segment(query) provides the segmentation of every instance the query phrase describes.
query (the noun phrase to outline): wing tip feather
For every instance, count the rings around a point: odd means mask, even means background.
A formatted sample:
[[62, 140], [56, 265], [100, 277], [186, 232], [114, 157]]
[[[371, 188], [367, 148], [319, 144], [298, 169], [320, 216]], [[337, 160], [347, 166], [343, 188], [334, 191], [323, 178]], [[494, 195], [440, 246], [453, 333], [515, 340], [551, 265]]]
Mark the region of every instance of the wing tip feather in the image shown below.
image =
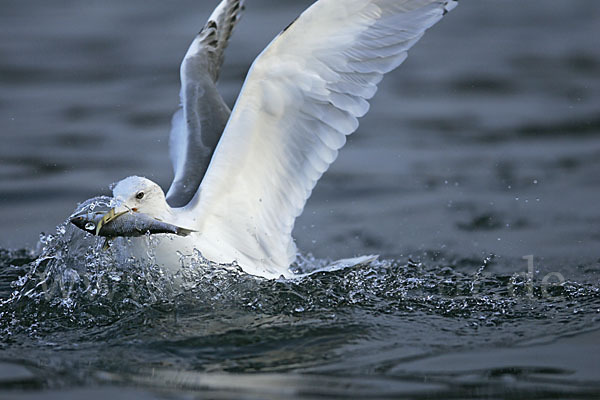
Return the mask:
[[458, 0], [449, 0], [445, 3], [443, 11], [443, 15], [445, 15], [449, 12], [453, 10], [458, 4]]

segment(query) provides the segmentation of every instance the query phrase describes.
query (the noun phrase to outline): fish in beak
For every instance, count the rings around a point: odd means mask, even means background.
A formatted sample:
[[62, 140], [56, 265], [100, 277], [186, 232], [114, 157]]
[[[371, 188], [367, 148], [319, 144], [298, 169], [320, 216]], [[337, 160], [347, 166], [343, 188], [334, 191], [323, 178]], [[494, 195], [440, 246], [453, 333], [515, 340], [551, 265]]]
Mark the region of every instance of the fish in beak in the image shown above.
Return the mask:
[[70, 222], [77, 227], [87, 232], [95, 234], [97, 236], [107, 236], [101, 234], [102, 228], [109, 223], [128, 212], [128, 210], [120, 211], [116, 211], [116, 208], [111, 208], [107, 213], [90, 211], [74, 215], [70, 218]]
[[110, 208], [109, 212], [89, 211], [74, 215], [70, 219], [71, 223], [84, 231], [108, 238], [121, 237], [138, 237], [147, 234], [155, 234], [162, 233], [175, 234], [179, 236], [187, 236], [195, 231], [164, 222], [147, 214], [136, 212], [120, 207]]
[[116, 207], [113, 207], [105, 214], [101, 218], [96, 225], [96, 229], [95, 234], [98, 237], [103, 226], [107, 224], [130, 211], [126, 209], [120, 211], [116, 211]]

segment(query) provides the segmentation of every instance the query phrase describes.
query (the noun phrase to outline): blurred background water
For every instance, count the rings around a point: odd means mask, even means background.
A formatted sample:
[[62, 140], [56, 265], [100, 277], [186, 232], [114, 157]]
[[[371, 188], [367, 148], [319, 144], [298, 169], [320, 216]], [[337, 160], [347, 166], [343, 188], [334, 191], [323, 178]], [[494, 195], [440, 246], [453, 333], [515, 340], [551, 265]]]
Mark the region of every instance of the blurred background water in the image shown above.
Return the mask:
[[[0, 387], [24, 398], [45, 394], [60, 396], [158, 396], [202, 392], [218, 398], [242, 392], [262, 397], [354, 395], [468, 397], [522, 393], [525, 399], [559, 393], [571, 396], [591, 396], [600, 389], [598, 351], [598, 273], [600, 266], [600, 55], [598, 51], [600, 4], [596, 0], [465, 1], [423, 37], [400, 68], [385, 78], [367, 116], [316, 188], [294, 230], [299, 250], [325, 260], [377, 252], [386, 263], [303, 284], [275, 288], [266, 283], [228, 283], [241, 297], [204, 310], [197, 297], [166, 301], [169, 307], [117, 308], [103, 326], [95, 312], [43, 303], [9, 304], [2, 315], [3, 339]], [[170, 118], [177, 104], [179, 63], [195, 33], [201, 28], [216, 2], [135, 0], [119, 1], [3, 1], [0, 16], [0, 222], [0, 244], [5, 298], [36, 257], [26, 250], [37, 248], [40, 232], [52, 233], [83, 199], [109, 192], [108, 185], [132, 174], [147, 176], [167, 188], [172, 176], [167, 147]], [[225, 99], [232, 106], [252, 59], [284, 27], [312, 2], [251, 0], [228, 49], [220, 83]], [[524, 295], [515, 300], [505, 277], [528, 271], [528, 255], [532, 255], [535, 299]], [[440, 290], [442, 281], [467, 288], [482, 265], [494, 299], [484, 303], [473, 291]], [[568, 280], [550, 300], [544, 296], [543, 276]], [[56, 325], [40, 327], [38, 334], [8, 327], [9, 313], [16, 326], [42, 324], [50, 312]], [[148, 369], [165, 367], [153, 385]], [[67, 321], [86, 317], [92, 322], [83, 328]], [[303, 300], [289, 300], [290, 292]]]

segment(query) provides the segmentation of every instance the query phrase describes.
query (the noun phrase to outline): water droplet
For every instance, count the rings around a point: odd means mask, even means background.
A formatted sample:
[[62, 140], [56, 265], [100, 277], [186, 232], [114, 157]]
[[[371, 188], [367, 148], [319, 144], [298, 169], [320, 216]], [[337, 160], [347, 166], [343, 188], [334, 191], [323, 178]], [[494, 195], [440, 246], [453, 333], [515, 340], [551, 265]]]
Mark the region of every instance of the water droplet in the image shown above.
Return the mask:
[[88, 230], [94, 230], [95, 228], [95, 224], [92, 222], [88, 222], [87, 224], [86, 222], [85, 229]]
[[121, 277], [119, 273], [113, 271], [108, 274], [108, 276], [112, 281], [119, 282], [121, 281]]

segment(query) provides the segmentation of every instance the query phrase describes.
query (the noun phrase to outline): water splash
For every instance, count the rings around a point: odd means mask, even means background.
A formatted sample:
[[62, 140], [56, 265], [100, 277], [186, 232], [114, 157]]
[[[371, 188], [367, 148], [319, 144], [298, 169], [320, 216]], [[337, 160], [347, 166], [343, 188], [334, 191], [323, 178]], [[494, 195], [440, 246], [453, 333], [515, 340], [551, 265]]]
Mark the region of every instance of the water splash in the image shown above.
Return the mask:
[[[176, 275], [166, 274], [154, 261], [153, 250], [160, 239], [147, 235], [148, 258], [115, 259], [115, 252], [102, 250], [103, 240], [76, 228], [65, 222], [58, 227], [55, 234], [41, 236], [37, 254], [31, 251], [0, 251], [0, 343], [26, 338], [47, 341], [61, 332], [77, 332], [97, 342], [120, 341], [145, 332], [149, 336], [180, 335], [183, 328], [163, 322], [173, 317], [195, 327], [194, 335], [202, 335], [213, 320], [230, 321], [226, 323], [275, 327], [282, 323], [291, 332], [309, 321], [312, 329], [335, 329], [348, 323], [356, 333], [361, 329], [356, 320], [356, 314], [411, 321], [411, 330], [419, 323], [426, 329], [455, 332], [454, 340], [430, 340], [430, 346], [455, 346], [474, 341], [491, 340], [481, 332], [494, 332], [494, 340], [517, 340], [542, 334], [550, 330], [556, 334], [581, 329], [596, 320], [600, 309], [600, 289], [593, 284], [570, 282], [548, 285], [539, 281], [514, 278], [515, 274], [492, 272], [490, 267], [500, 262], [492, 254], [482, 260], [463, 259], [440, 261], [439, 255], [421, 262], [390, 260], [375, 261], [336, 271], [322, 271], [293, 280], [268, 280], [244, 274], [239, 266], [212, 263], [199, 252], [180, 257], [181, 267]], [[300, 254], [292, 270], [298, 273], [318, 271], [329, 265], [331, 261]], [[76, 212], [111, 206], [111, 198], [99, 198], [81, 205]], [[422, 343], [422, 334], [403, 332], [403, 341]], [[526, 333], [516, 327], [525, 322], [531, 331]], [[378, 322], [379, 329], [384, 332], [386, 323]]]

